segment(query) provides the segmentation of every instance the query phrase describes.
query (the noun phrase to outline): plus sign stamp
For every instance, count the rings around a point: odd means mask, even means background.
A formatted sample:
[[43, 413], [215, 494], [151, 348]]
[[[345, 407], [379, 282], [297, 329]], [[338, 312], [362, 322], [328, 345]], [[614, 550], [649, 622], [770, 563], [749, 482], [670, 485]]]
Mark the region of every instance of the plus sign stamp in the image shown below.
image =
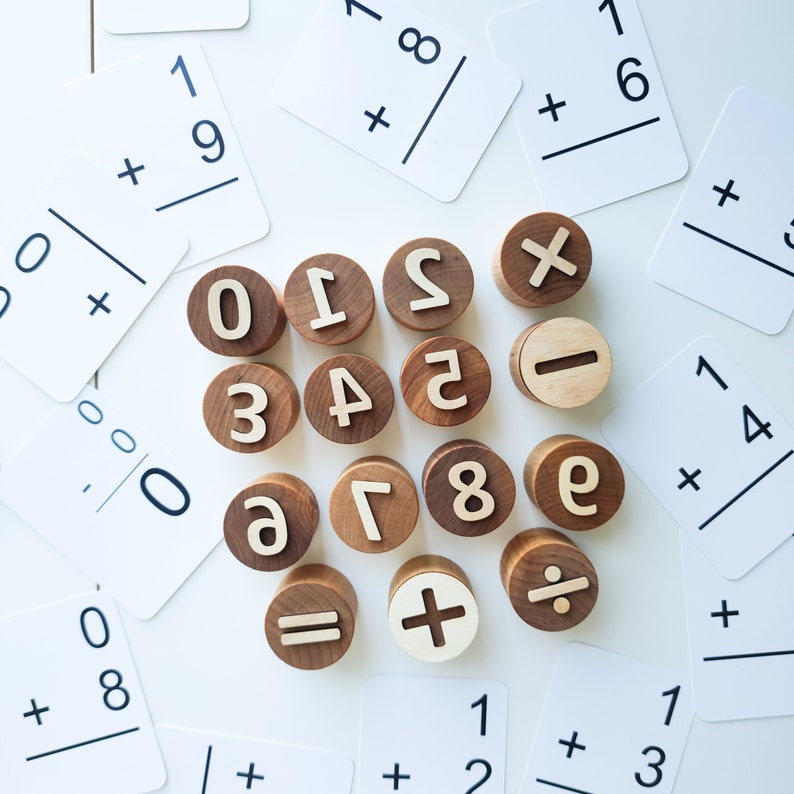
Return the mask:
[[226, 794], [230, 792], [249, 791], [253, 794], [279, 791], [294, 794], [313, 794], [320, 791], [330, 794], [350, 794], [353, 775], [352, 759], [339, 752], [190, 729], [167, 725], [158, 725], [157, 734], [166, 764], [168, 781], [160, 791], [164, 794]]
[[364, 684], [362, 699], [360, 753], [357, 771], [359, 794], [402, 792], [409, 794], [436, 794], [446, 792], [504, 791], [507, 708], [507, 690], [499, 681], [473, 679], [376, 676]]
[[597, 792], [628, 792], [651, 787], [657, 792], [671, 793], [692, 721], [693, 708], [687, 671], [649, 663], [579, 643], [570, 643], [561, 649], [536, 735], [520, 792], [524, 794], [567, 792], [590, 794]]
[[460, 193], [519, 90], [522, 81], [516, 71], [487, 52], [478, 50], [419, 10], [395, 1], [371, 0], [365, 4], [354, 0], [327, 0], [321, 6], [274, 89], [276, 100], [281, 107], [441, 201], [453, 201]]
[[650, 276], [658, 283], [767, 334], [779, 333], [785, 326], [794, 308], [794, 217], [790, 201], [790, 187], [794, 178], [794, 167], [789, 156], [790, 142], [794, 133], [794, 109], [751, 89], [742, 87], [731, 94], [650, 263]]

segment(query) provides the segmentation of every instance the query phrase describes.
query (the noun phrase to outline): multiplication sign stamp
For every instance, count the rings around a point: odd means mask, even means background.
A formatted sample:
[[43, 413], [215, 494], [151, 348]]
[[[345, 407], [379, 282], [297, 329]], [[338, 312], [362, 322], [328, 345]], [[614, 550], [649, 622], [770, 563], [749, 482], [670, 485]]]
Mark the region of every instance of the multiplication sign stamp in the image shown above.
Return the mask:
[[794, 213], [790, 198], [794, 169], [790, 154], [790, 143], [794, 134], [794, 109], [746, 87], [732, 92], [650, 263], [650, 275], [658, 283], [770, 335], [784, 328], [794, 308]]
[[585, 794], [636, 792], [646, 788], [658, 793], [671, 792], [692, 722], [693, 710], [687, 671], [649, 663], [579, 643], [570, 643], [561, 649], [522, 784], [521, 794], [550, 794], [562, 792]]
[[731, 580], [742, 576], [791, 535], [790, 486], [794, 469], [794, 431], [714, 338], [705, 336], [695, 340], [605, 417], [600, 428], [607, 440], [720, 573]]
[[286, 744], [165, 725], [157, 727], [157, 733], [167, 768], [168, 780], [161, 794], [229, 794], [233, 792], [288, 792], [292, 794], [314, 794], [321, 791], [325, 794], [350, 794], [353, 775], [352, 760], [342, 752]]
[[637, 4], [635, 0], [574, 0], [562, 3], [557, 0], [541, 0], [494, 16], [488, 27], [494, 53], [519, 69], [524, 84], [512, 108], [545, 207], [570, 215], [575, 215], [682, 178], [688, 169], [687, 160]]
[[503, 684], [494, 680], [379, 676], [369, 679], [364, 686], [362, 700], [360, 757], [357, 772], [359, 794], [402, 792], [406, 794], [436, 794], [443, 791], [494, 793], [504, 791], [504, 779], [507, 711], [507, 691]]
[[[46, 794], [53, 791], [78, 791], [82, 794], [134, 794], [159, 788], [165, 780], [165, 770], [142, 690], [115, 603], [107, 593], [98, 591], [0, 620], [0, 644], [3, 648], [3, 678], [0, 684], [0, 733], [4, 788], [31, 794]], [[15, 779], [18, 786], [6, 787]]]
[[73, 402], [59, 406], [0, 472], [0, 500], [111, 593], [138, 618], [152, 617], [221, 539], [224, 505], [212, 486], [198, 479], [193, 472], [114, 405], [108, 397], [88, 385]]
[[179, 268], [184, 268], [224, 253], [263, 237], [269, 229], [269, 220], [201, 46], [196, 41], [181, 39], [66, 84], [61, 95], [62, 106], [86, 153], [128, 189], [187, 233], [191, 248]]
[[458, 196], [519, 90], [521, 78], [514, 69], [472, 46], [418, 10], [399, 2], [382, 0], [325, 0], [276, 85], [275, 96], [278, 105], [441, 201], [451, 201]]
[[78, 394], [151, 299], [188, 249], [185, 235], [165, 218], [160, 218], [138, 200], [119, 189], [105, 173], [83, 157], [70, 158], [0, 252], [0, 356], [57, 401], [68, 402]]

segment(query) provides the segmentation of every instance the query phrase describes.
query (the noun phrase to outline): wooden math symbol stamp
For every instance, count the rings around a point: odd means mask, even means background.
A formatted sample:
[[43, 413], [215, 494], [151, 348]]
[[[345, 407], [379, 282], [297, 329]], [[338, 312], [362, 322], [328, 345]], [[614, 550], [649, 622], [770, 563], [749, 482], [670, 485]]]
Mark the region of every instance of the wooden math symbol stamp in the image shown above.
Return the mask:
[[325, 564], [307, 564], [297, 568], [285, 576], [267, 610], [264, 624], [267, 641], [274, 653], [285, 663], [302, 670], [316, 670], [326, 667], [340, 659], [348, 650], [354, 634], [357, 609], [357, 598], [353, 586], [341, 572]]
[[500, 576], [513, 608], [523, 621], [536, 628], [547, 631], [559, 631], [578, 625], [591, 611], [598, 596], [598, 579], [592, 564], [580, 549], [560, 531], [546, 528], [534, 528], [519, 533], [505, 546], [500, 563]]
[[229, 549], [238, 560], [252, 569], [271, 572], [286, 569], [304, 556], [315, 534], [319, 521], [319, 507], [315, 496], [307, 484], [297, 477], [287, 473], [269, 473], [252, 482], [231, 500], [224, 517], [224, 538]]
[[531, 500], [549, 520], [566, 529], [578, 531], [589, 530], [602, 525], [614, 515], [623, 500], [625, 484], [622, 468], [614, 455], [601, 445], [572, 434], [559, 434], [545, 439], [532, 450], [526, 461], [523, 473], [524, 485]]

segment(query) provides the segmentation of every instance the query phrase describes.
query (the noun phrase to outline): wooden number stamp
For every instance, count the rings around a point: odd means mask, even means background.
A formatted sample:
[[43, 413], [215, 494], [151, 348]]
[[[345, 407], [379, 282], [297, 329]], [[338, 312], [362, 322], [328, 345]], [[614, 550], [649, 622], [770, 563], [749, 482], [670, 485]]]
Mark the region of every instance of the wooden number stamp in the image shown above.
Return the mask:
[[227, 265], [208, 272], [195, 284], [188, 299], [187, 314], [190, 327], [199, 342], [214, 353], [227, 356], [253, 356], [270, 349], [281, 337], [286, 325], [286, 317], [281, 292], [257, 272], [243, 266]]
[[612, 362], [611, 351], [603, 335], [589, 323], [573, 317], [559, 317], [536, 323], [520, 334], [513, 344], [510, 355], [510, 369], [512, 377], [519, 390], [531, 398], [555, 407], [567, 408], [581, 406], [597, 397], [605, 387], [611, 373]]
[[422, 481], [426, 504], [434, 520], [444, 529], [454, 534], [469, 537], [479, 536], [490, 532], [502, 525], [513, 509], [516, 491], [514, 478], [507, 464], [495, 453], [482, 443], [471, 440], [454, 440], [443, 445], [432, 453], [424, 467]]
[[358, 338], [369, 326], [374, 316], [375, 300], [372, 284], [366, 272], [354, 261], [344, 256], [333, 254], [321, 254], [309, 258], [295, 268], [286, 282], [284, 296], [286, 315], [292, 326], [305, 338], [311, 341], [328, 345], [339, 345], [348, 343]]
[[394, 398], [392, 386], [387, 374], [373, 359], [357, 354], [340, 354], [324, 361], [309, 376], [304, 391], [304, 406], [308, 420], [319, 434], [332, 441], [347, 444], [363, 442], [375, 436], [387, 423], [393, 410]]
[[582, 621], [591, 611], [598, 596], [598, 580], [595, 570], [589, 560], [579, 548], [561, 532], [546, 528], [535, 528], [518, 533], [505, 547], [500, 562], [500, 575], [511, 603], [519, 617], [533, 627], [547, 631], [558, 631], [573, 627]]
[[368, 456], [355, 461], [346, 467], [338, 479], [331, 493], [329, 505], [330, 521], [337, 535], [349, 546], [359, 551], [373, 553], [389, 551], [404, 542], [414, 530], [419, 517], [419, 503], [415, 486], [409, 473], [398, 462], [382, 456]]
[[571, 218], [555, 213], [543, 212], [528, 216], [513, 226], [495, 251], [492, 261], [492, 271], [497, 287], [508, 300], [520, 306], [538, 308], [558, 303], [574, 295], [582, 286], [589, 275], [592, 259], [591, 245], [585, 233]]
[[221, 372], [212, 380], [205, 393], [203, 404], [204, 421], [210, 433], [220, 444], [236, 452], [251, 453], [266, 450], [282, 439], [295, 425], [300, 409], [300, 398], [294, 383], [286, 373], [272, 365], [251, 362], [235, 365]]
[[459, 317], [469, 305], [474, 290], [474, 280], [471, 265], [463, 253], [451, 243], [435, 238], [419, 238], [403, 245], [391, 256], [384, 271], [382, 284], [384, 299], [388, 310], [395, 320], [404, 326], [416, 331], [435, 331], [447, 326]]
[[407, 356], [401, 369], [400, 384], [405, 401], [412, 412], [423, 421], [440, 426], [456, 426], [476, 416], [484, 406], [490, 394], [491, 382], [490, 368], [482, 354], [477, 348], [465, 340], [455, 336], [437, 336], [420, 343]]
[[523, 474], [525, 487], [531, 500], [549, 520], [566, 529], [578, 531], [592, 529], [601, 525], [613, 516], [622, 502], [624, 491], [624, 478], [621, 466], [613, 454], [601, 445], [574, 435], [563, 434], [553, 436], [539, 443], [532, 451], [526, 461]]
[[423, 555], [409, 560], [398, 569], [391, 582], [389, 599], [388, 618], [392, 635], [400, 648], [413, 657], [422, 661], [437, 662], [449, 660], [459, 655], [470, 645], [476, 634], [479, 621], [478, 608], [468, 579], [462, 569], [450, 560], [436, 555]]
[[297, 562], [306, 552], [316, 531], [319, 520], [319, 507], [314, 494], [304, 482], [293, 475], [285, 473], [271, 473], [257, 479], [236, 495], [228, 506], [224, 519], [224, 538], [230, 550], [239, 561], [255, 570], [271, 572], [284, 569]]
[[297, 568], [285, 576], [268, 608], [264, 624], [267, 641], [274, 653], [287, 664], [303, 670], [315, 670], [327, 667], [341, 658], [349, 648], [354, 634], [357, 609], [357, 598], [352, 585], [344, 575], [335, 569], [323, 564], [307, 564]]

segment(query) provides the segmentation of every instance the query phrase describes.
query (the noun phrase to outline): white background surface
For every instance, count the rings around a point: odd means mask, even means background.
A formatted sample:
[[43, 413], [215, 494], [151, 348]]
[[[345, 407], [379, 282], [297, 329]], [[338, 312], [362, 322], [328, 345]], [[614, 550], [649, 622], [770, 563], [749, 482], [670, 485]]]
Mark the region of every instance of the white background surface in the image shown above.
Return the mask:
[[[284, 470], [304, 478], [321, 504], [321, 525], [304, 562], [325, 562], [343, 571], [360, 598], [356, 634], [348, 654], [332, 668], [312, 673], [291, 670], [270, 652], [261, 629], [266, 608], [283, 574], [260, 574], [239, 564], [221, 543], [156, 617], [143, 623], [122, 612], [153, 719], [163, 723], [331, 748], [358, 755], [360, 685], [373, 673], [489, 677], [504, 681], [509, 691], [507, 794], [517, 793], [558, 648], [574, 639], [648, 660], [685, 666], [687, 650], [678, 528], [629, 470], [625, 504], [608, 525], [574, 538], [598, 570], [601, 589], [596, 609], [582, 625], [560, 635], [539, 633], [522, 623], [511, 609], [497, 574], [500, 554], [511, 536], [524, 528], [546, 524], [523, 490], [520, 472], [534, 444], [556, 432], [573, 432], [600, 442], [599, 421], [625, 395], [699, 334], [715, 335], [790, 423], [794, 420], [791, 322], [779, 336], [765, 336], [650, 282], [646, 266], [687, 179], [577, 217], [594, 247], [593, 271], [583, 290], [567, 303], [541, 311], [521, 309], [504, 300], [490, 277], [490, 254], [513, 222], [541, 208], [513, 121], [508, 115], [459, 199], [446, 205], [425, 195], [276, 107], [271, 89], [318, 4], [316, 0], [275, 3], [252, 0], [250, 20], [242, 30], [198, 34], [272, 221], [269, 236], [232, 254], [173, 275], [99, 373], [99, 385], [180, 457], [189, 458], [232, 496], [261, 473]], [[202, 425], [201, 400], [210, 378], [236, 361], [213, 355], [192, 338], [185, 317], [186, 296], [200, 275], [221, 263], [240, 263], [260, 270], [282, 288], [291, 269], [308, 256], [326, 251], [344, 254], [363, 264], [372, 277], [378, 301], [376, 319], [363, 337], [345, 348], [380, 360], [398, 391], [394, 416], [379, 437], [350, 449], [320, 438], [303, 417], [287, 438], [270, 451], [247, 457], [219, 448]], [[406, 466], [418, 485], [426, 458], [441, 443], [461, 436], [484, 441], [508, 462], [518, 483], [516, 506], [507, 523], [491, 535], [473, 539], [453, 537], [436, 526], [423, 506], [416, 532], [404, 546], [384, 555], [368, 557], [344, 546], [329, 526], [326, 499], [344, 465], [365, 454], [387, 454]], [[794, 6], [785, 0], [642, 1], [640, 6], [690, 162], [693, 167], [731, 89], [744, 83], [794, 105]], [[380, 296], [380, 273], [393, 250], [419, 236], [443, 237], [465, 251], [475, 271], [475, 297], [465, 315], [447, 330], [477, 344], [491, 365], [494, 388], [484, 412], [464, 426], [448, 430], [426, 426], [410, 413], [398, 395], [401, 360], [425, 336], [396, 326]], [[90, 70], [89, 2], [29, 0], [4, 8], [0, 36], [0, 86], [5, 120], [0, 131], [0, 237], [7, 238], [73, 146], [56, 104], [62, 82]], [[464, 568], [471, 580], [481, 613], [480, 635], [464, 655], [440, 666], [419, 663], [400, 651], [387, 631], [386, 608], [390, 578], [404, 560], [424, 552], [444, 553]], [[512, 384], [506, 363], [514, 337], [532, 322], [567, 313], [595, 324], [610, 341], [614, 358], [613, 378], [601, 396], [584, 408], [562, 411], [529, 402]], [[794, 717], [721, 723], [694, 722], [675, 792], [791, 792], [794, 778], [788, 755], [794, 736]], [[0, 613], [6, 614], [90, 589], [93, 583], [0, 506]], [[47, 398], [0, 361], [0, 464], [4, 462], [53, 406]], [[424, 11], [476, 45], [487, 47], [486, 24], [490, 16], [516, 3], [426, 0]], [[259, 358], [286, 368], [301, 391], [313, 366], [337, 351], [310, 344], [289, 329], [274, 349]], [[175, 34], [112, 36], [96, 20], [96, 67], [142, 51]]]

